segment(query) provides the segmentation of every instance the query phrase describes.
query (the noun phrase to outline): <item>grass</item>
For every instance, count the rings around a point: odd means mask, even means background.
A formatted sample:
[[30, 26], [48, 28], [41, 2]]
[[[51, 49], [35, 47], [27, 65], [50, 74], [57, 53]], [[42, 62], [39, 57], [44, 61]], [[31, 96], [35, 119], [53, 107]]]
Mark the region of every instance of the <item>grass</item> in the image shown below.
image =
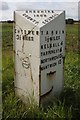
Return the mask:
[[5, 23], [3, 23], [2, 26], [2, 35], [3, 33], [2, 37], [3, 41], [2, 39], [2, 49], [6, 51], [6, 50], [10, 50], [8, 51], [12, 50], [13, 44], [13, 37], [12, 32], [13, 34], [13, 30], [12, 27], [13, 29], [13, 24]]
[[2, 28], [3, 28], [2, 31], [3, 35], [2, 36], [3, 42], [2, 47], [3, 45], [2, 58], [3, 56], [2, 63], [2, 77], [3, 81], [2, 88], [2, 94], [3, 102], [2, 106], [3, 110], [3, 118], [6, 120], [11, 118], [22, 119], [29, 119], [27, 118], [43, 120], [49, 119], [47, 120], [58, 119], [62, 119], [66, 118], [68, 120], [74, 119], [77, 120], [80, 118], [80, 77], [79, 73], [80, 69], [80, 64], [78, 61], [78, 26], [76, 25], [67, 25], [66, 28], [66, 34], [67, 32], [66, 39], [66, 48], [65, 67], [65, 71], [64, 78], [65, 76], [64, 85], [64, 90], [60, 97], [61, 98], [55, 99], [55, 103], [51, 104], [47, 109], [43, 109], [42, 107], [38, 108], [34, 103], [27, 105], [27, 106], [23, 104], [21, 100], [15, 96], [14, 89], [14, 73], [13, 54], [13, 32], [12, 34], [13, 29], [13, 25], [8, 23], [3, 23]]

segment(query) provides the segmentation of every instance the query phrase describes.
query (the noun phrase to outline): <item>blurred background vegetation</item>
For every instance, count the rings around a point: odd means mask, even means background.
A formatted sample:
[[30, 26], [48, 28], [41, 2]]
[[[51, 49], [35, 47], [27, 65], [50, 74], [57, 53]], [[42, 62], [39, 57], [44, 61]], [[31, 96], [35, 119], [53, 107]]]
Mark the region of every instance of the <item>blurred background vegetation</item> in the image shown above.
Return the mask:
[[[15, 96], [14, 87], [14, 65], [13, 40], [13, 22], [9, 21], [7, 22], [3, 22], [2, 25], [2, 83], [2, 96], [3, 102], [2, 106], [3, 110], [3, 117], [5, 120], [11, 118], [16, 118], [16, 120], [19, 118], [20, 120], [25, 118], [28, 119], [28, 118], [35, 119], [39, 119], [41, 120], [46, 119], [50, 120], [55, 119], [63, 119], [65, 118], [69, 120], [73, 119], [78, 120], [80, 119], [80, 73], [80, 68], [79, 55], [79, 51], [78, 42], [79, 44], [78, 37], [78, 23], [76, 22], [68, 24], [66, 24], [66, 51], [65, 58], [64, 77], [64, 90], [63, 92], [58, 99], [55, 99], [55, 103], [50, 106], [46, 109], [44, 109], [41, 107], [39, 108], [34, 104], [33, 103], [26, 106], [20, 99]], [[70, 21], [67, 22], [71, 22], [71, 20]], [[73, 19], [72, 21], [73, 22]]]

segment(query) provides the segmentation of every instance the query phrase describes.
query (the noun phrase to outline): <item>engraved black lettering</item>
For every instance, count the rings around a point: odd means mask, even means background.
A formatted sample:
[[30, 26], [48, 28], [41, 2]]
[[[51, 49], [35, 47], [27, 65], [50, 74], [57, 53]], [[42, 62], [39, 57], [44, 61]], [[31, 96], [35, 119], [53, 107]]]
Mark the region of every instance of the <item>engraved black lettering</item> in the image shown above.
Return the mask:
[[49, 42], [49, 36], [47, 36], [46, 38], [45, 36], [45, 41]]
[[23, 34], [23, 30], [21, 28], [21, 34]]
[[33, 36], [34, 35], [34, 31], [32, 31]]
[[50, 48], [52, 48], [52, 44], [50, 44]]
[[43, 49], [43, 45], [41, 45], [41, 49]]
[[48, 35], [48, 31], [46, 31], [46, 35]]
[[16, 35], [16, 39], [19, 40], [19, 35]]
[[15, 34], [16, 33], [16, 29], [14, 29]]
[[63, 41], [62, 40], [61, 45], [63, 45]]
[[52, 41], [52, 37], [50, 37], [50, 41]]
[[46, 49], [46, 43], [44, 46], [44, 49]]
[[62, 46], [60, 49], [60, 52], [62, 52]]
[[31, 40], [29, 41], [33, 41], [33, 37], [28, 38]]
[[28, 30], [28, 34], [30, 34], [30, 32], [32, 31]]
[[58, 64], [61, 64], [61, 58], [58, 62]]
[[45, 52], [43, 52], [43, 56], [45, 56]]
[[36, 35], [39, 35], [39, 31], [36, 31]]

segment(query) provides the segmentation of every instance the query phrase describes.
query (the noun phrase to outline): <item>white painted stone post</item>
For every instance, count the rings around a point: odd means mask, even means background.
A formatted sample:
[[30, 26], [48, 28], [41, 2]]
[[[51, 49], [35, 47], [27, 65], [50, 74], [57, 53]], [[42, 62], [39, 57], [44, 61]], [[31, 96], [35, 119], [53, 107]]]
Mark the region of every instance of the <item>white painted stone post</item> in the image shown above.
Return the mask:
[[63, 59], [65, 56], [65, 13], [64, 11], [46, 10], [27, 10], [25, 11], [15, 11], [14, 14], [14, 22], [15, 20], [14, 27], [14, 52], [15, 72], [15, 81], [14, 79], [15, 85], [15, 91], [18, 96], [22, 98], [22, 99], [26, 104], [28, 101], [30, 102], [34, 100], [38, 105], [43, 104], [50, 101], [54, 98], [55, 95], [59, 95], [61, 92], [63, 88], [64, 78], [64, 71], [63, 66], [64, 68]]

